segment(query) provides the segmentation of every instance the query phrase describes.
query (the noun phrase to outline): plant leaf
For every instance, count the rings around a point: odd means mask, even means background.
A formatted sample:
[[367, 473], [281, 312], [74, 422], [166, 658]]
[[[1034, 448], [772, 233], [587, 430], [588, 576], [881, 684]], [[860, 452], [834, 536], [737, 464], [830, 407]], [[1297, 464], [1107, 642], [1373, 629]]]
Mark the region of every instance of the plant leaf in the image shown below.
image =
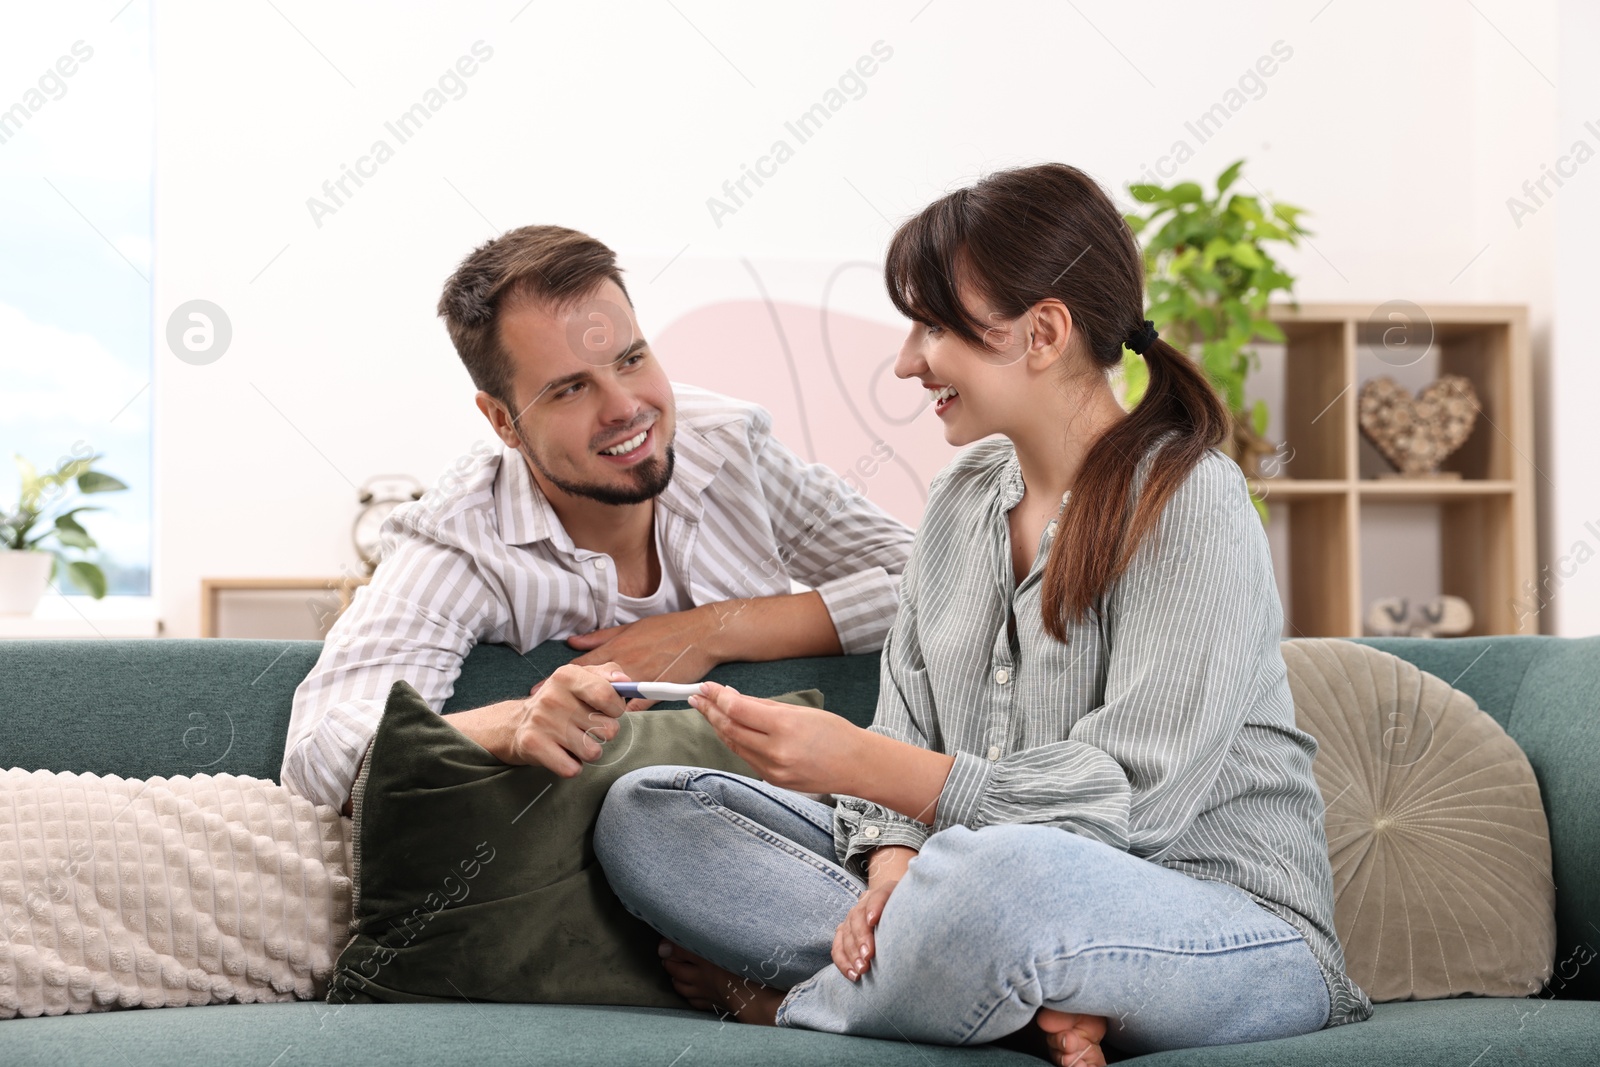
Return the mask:
[[1124, 374], [1126, 410], [1132, 410], [1143, 397], [1148, 385], [1148, 367], [1143, 358], [1130, 350], [1124, 349], [1122, 364]]
[[21, 485], [19, 503], [19, 508], [24, 511], [29, 510], [37, 501], [42, 486], [36, 470], [32, 463], [19, 454], [14, 454], [15, 463], [20, 474]]
[[1205, 244], [1203, 256], [1203, 263], [1207, 269], [1212, 267], [1218, 259], [1225, 255], [1230, 255], [1233, 250], [1233, 244], [1223, 236], [1214, 236]]
[[77, 482], [79, 490], [85, 494], [126, 490], [129, 486], [113, 476], [96, 471], [88, 470], [78, 475]]
[[68, 514], [59, 516], [55, 520], [55, 533], [59, 542], [64, 546], [84, 550], [95, 548], [96, 543], [76, 520]]
[[1251, 269], [1263, 266], [1263, 261], [1261, 256], [1253, 245], [1246, 242], [1242, 242], [1233, 246], [1230, 253], [1230, 257], [1234, 262]]
[[1219, 197], [1229, 188], [1238, 175], [1245, 161], [1242, 157], [1224, 170], [1217, 180], [1217, 193]]
[[1270, 319], [1262, 318], [1256, 321], [1255, 325], [1256, 333], [1263, 339], [1279, 343], [1285, 342], [1286, 338], [1280, 326]]
[[68, 571], [74, 583], [98, 600], [106, 596], [107, 582], [101, 569], [94, 564], [84, 561], [73, 561], [68, 564]]

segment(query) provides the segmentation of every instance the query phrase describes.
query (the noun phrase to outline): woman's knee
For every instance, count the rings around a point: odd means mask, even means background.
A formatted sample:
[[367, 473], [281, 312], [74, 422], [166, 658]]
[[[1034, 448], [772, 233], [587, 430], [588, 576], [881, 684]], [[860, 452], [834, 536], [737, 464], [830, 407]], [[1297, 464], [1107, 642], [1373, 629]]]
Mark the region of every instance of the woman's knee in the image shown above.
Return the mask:
[[[619, 777], [609, 788], [598, 815], [593, 838], [596, 853], [603, 866], [611, 857], [636, 850], [641, 839], [647, 840], [659, 835], [658, 816], [663, 791], [682, 789], [682, 773], [690, 768], [671, 765], [655, 765], [636, 769]], [[656, 824], [657, 832], [652, 833], [651, 826]]]
[[967, 876], [980, 877], [995, 885], [1029, 886], [1048, 880], [1066, 870], [1082, 871], [1097, 860], [1096, 851], [1110, 848], [1097, 841], [1059, 828], [1022, 824], [996, 824], [973, 830], [963, 826], [954, 826], [933, 835], [925, 842], [919, 858], [930, 858], [942, 869], [948, 869], [954, 881], [965, 881]]
[[[1010, 910], [1004, 898], [1025, 876], [1018, 867], [1027, 847], [1014, 826], [985, 827], [978, 831], [955, 825], [929, 837], [894, 891], [883, 917], [888, 924], [893, 912], [899, 934], [917, 940], [924, 939], [942, 955], [963, 956], [968, 950], [987, 954], [999, 948], [995, 940], [1019, 928], [998, 928], [992, 920]], [[974, 939], [971, 945], [960, 944], [966, 934]]]

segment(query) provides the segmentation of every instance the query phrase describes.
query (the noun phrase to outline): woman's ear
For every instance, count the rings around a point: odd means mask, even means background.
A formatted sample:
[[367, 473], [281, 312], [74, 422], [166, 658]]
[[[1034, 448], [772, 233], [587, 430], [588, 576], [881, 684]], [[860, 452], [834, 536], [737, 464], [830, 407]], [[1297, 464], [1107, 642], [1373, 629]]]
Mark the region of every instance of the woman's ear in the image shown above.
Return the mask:
[[1060, 300], [1049, 298], [1036, 303], [1030, 310], [1029, 315], [1031, 332], [1027, 355], [1029, 361], [1036, 369], [1044, 370], [1066, 356], [1073, 327], [1071, 312]]

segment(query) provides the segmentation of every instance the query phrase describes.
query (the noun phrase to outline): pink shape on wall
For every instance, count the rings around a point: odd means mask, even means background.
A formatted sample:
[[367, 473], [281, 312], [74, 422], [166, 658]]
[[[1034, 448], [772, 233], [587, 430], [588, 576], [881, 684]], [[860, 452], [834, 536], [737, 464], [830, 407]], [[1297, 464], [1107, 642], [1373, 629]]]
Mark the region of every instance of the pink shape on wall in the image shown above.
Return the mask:
[[801, 458], [828, 465], [880, 507], [913, 527], [921, 522], [929, 481], [954, 455], [918, 381], [895, 378], [893, 364], [905, 335], [904, 330], [835, 310], [776, 301], [736, 300], [706, 305], [676, 319], [651, 340], [671, 379], [758, 402], [773, 413], [775, 435]]

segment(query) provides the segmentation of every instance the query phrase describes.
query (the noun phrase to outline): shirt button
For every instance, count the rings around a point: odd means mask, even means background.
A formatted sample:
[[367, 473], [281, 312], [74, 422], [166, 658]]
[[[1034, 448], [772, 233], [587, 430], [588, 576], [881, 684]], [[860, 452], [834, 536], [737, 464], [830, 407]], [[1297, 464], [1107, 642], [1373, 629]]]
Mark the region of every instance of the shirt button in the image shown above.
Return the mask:
[[994, 677], [996, 684], [1004, 685], [1009, 681], [1010, 675], [1007, 669], [1002, 667], [995, 671]]
[[347, 648], [352, 644], [352, 638], [347, 635], [339, 637], [336, 644], [342, 648]]
[[987, 758], [991, 761], [995, 761], [999, 759], [1001, 752], [1000, 748], [997, 746], [992, 746], [988, 749]]
[[608, 560], [604, 557], [597, 557], [594, 562], [596, 569], [603, 571], [607, 569], [608, 565]]
[[876, 839], [880, 834], [880, 829], [876, 826], [867, 826], [863, 832], [864, 836], [870, 839]]

